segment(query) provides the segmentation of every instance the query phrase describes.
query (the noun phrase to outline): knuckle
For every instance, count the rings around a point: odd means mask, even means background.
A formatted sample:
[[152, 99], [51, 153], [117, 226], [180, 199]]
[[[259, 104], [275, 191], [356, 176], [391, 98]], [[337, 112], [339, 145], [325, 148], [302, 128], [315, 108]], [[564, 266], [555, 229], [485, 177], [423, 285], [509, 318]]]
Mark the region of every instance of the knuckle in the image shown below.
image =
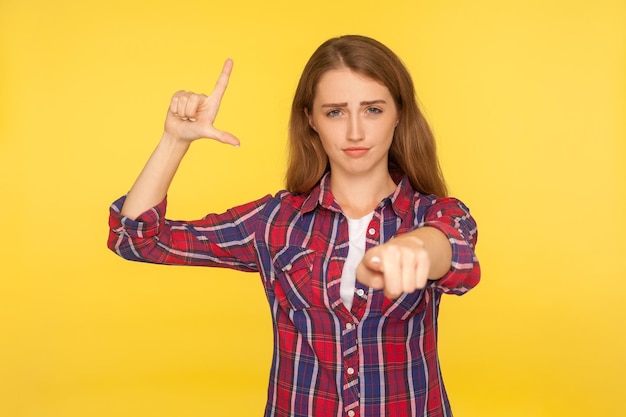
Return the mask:
[[430, 260], [430, 258], [428, 252], [424, 250], [422, 250], [416, 253], [416, 259], [420, 262], [429, 262]]
[[403, 257], [407, 259], [412, 261], [416, 260], [418, 256], [418, 252], [409, 249], [405, 249], [403, 252]]

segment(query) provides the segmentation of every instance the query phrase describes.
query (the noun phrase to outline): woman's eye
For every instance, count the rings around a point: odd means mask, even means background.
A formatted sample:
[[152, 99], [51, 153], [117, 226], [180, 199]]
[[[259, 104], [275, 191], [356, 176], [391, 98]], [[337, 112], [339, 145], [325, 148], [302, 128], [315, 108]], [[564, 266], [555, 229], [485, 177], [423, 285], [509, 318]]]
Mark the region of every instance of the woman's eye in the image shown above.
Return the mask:
[[327, 113], [328, 118], [329, 117], [336, 117], [340, 115], [340, 111], [338, 110], [332, 110]]
[[374, 107], [368, 107], [366, 111], [370, 114], [377, 114], [382, 113], [382, 110], [378, 108]]

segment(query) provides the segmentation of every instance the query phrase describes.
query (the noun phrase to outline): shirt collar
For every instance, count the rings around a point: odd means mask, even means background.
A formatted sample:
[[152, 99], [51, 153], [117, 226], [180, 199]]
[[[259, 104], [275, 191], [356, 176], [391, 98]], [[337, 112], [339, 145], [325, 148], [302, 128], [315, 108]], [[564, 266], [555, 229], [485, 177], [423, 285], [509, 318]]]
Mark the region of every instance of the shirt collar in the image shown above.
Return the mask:
[[311, 192], [303, 204], [302, 209], [303, 214], [314, 210], [318, 204], [323, 207], [335, 211], [341, 211], [335, 200], [330, 189], [330, 172], [326, 172], [319, 183]]
[[[411, 185], [407, 176], [403, 175], [392, 175], [393, 178], [397, 185], [393, 193], [382, 201], [381, 205], [389, 202], [396, 215], [402, 218], [410, 210], [415, 192]], [[341, 211], [339, 206], [335, 201], [330, 188], [330, 172], [326, 172], [319, 183], [310, 193], [304, 202], [301, 209], [304, 214], [313, 211], [319, 205], [333, 211]]]
[[398, 217], [403, 218], [411, 208], [415, 194], [415, 190], [411, 187], [410, 181], [406, 175], [397, 174], [397, 175], [392, 174], [392, 176], [397, 185], [397, 186], [393, 193], [383, 201], [388, 200], [390, 203], [393, 210]]

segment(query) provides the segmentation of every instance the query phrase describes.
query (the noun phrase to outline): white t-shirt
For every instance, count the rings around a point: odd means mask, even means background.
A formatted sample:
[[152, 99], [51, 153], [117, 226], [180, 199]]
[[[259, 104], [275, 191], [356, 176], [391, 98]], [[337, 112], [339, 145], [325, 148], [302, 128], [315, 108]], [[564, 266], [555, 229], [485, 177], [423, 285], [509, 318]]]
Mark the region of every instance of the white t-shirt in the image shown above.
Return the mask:
[[364, 256], [365, 250], [366, 231], [374, 213], [373, 211], [369, 214], [359, 219], [353, 219], [347, 218], [349, 231], [349, 248], [348, 255], [343, 268], [340, 286], [340, 295], [345, 307], [349, 310], [351, 309], [354, 296], [356, 279], [355, 270], [358, 265]]

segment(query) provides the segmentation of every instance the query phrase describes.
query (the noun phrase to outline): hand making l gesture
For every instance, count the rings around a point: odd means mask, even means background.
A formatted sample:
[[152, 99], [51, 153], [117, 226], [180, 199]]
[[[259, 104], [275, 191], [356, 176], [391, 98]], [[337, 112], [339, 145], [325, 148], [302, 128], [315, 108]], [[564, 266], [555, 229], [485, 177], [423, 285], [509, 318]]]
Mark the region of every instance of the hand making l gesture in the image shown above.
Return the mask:
[[232, 145], [239, 146], [239, 140], [231, 133], [219, 130], [214, 127], [214, 122], [218, 113], [222, 98], [227, 87], [234, 62], [229, 58], [224, 64], [213, 91], [209, 96], [188, 91], [178, 91], [172, 96], [165, 123], [165, 133], [186, 141], [191, 141], [202, 138], [208, 138]]
[[174, 94], [171, 100], [166, 119], [164, 133], [159, 143], [128, 193], [121, 212], [124, 216], [135, 219], [144, 212], [164, 199], [175, 174], [192, 141], [202, 138], [208, 138], [233, 145], [238, 146], [240, 141], [232, 134], [215, 128], [214, 123], [220, 107], [221, 101], [227, 86], [233, 65], [232, 59], [227, 59], [212, 93], [208, 96], [191, 92], [181, 91]]

